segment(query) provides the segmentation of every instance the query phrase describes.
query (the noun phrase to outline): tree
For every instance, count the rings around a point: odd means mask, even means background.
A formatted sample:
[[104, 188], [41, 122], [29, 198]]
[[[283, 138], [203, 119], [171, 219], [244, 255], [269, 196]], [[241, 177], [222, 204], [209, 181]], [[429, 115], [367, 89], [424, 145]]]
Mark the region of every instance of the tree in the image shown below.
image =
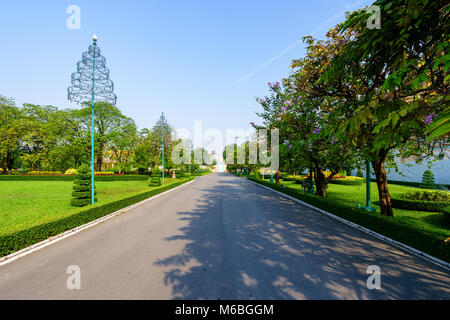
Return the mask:
[[[122, 113], [118, 107], [106, 102], [96, 102], [94, 111], [95, 119], [95, 139], [96, 171], [102, 171], [103, 157], [104, 153], [109, 147], [114, 146], [118, 150], [114, 142], [123, 146], [124, 140], [130, 139], [130, 135], [132, 136], [136, 129], [134, 121]], [[81, 122], [83, 134], [87, 140], [90, 135], [91, 125], [91, 107], [85, 102], [86, 107], [82, 109], [74, 111], [74, 113]], [[125, 137], [122, 140], [121, 136]]]
[[20, 157], [20, 149], [22, 138], [26, 128], [23, 124], [23, 114], [20, 109], [16, 107], [14, 100], [5, 97], [0, 95], [0, 160], [3, 174], [11, 173], [14, 163]]
[[[362, 10], [350, 14], [345, 22], [337, 27], [341, 33], [355, 32], [343, 49], [332, 61], [321, 78], [321, 84], [329, 88], [338, 87], [342, 83], [348, 84], [345, 88], [353, 88], [354, 94], [349, 94], [348, 90], [341, 90], [337, 93], [345, 102], [333, 105], [330, 119], [334, 124], [333, 134], [340, 138], [344, 135], [371, 160], [375, 173], [379, 194], [381, 213], [387, 216], [393, 215], [385, 167], [386, 160], [393, 152], [404, 159], [414, 155], [419, 162], [428, 157], [442, 158], [445, 141], [439, 140], [427, 141], [427, 119], [442, 112], [448, 99], [448, 56], [444, 54], [448, 46], [448, 5], [447, 1], [399, 0], [388, 1], [380, 0], [373, 3], [381, 8], [381, 29], [367, 29], [366, 24], [370, 14]], [[436, 156], [435, 151], [437, 146], [441, 146], [441, 153]]]
[[[293, 164], [302, 171], [308, 167], [315, 171], [316, 194], [325, 198], [328, 183], [341, 169], [353, 166], [356, 160], [356, 154], [346, 139], [338, 140], [328, 135], [329, 124], [327, 120], [328, 109], [329, 103], [335, 103], [339, 100], [332, 94], [317, 85], [317, 81], [323, 73], [323, 66], [331, 60], [334, 53], [346, 42], [334, 33], [326, 43], [322, 41], [316, 41], [310, 37], [304, 38], [308, 45], [305, 58], [293, 61], [292, 67], [295, 71], [289, 78], [283, 80], [283, 87], [279, 83], [269, 84], [271, 95], [262, 99], [258, 99], [264, 110], [259, 116], [263, 118], [265, 125], [270, 128], [276, 127], [280, 129], [280, 139], [285, 142], [280, 149], [282, 157], [280, 163], [282, 168], [289, 167]], [[331, 174], [325, 175], [324, 170], [331, 170]]]

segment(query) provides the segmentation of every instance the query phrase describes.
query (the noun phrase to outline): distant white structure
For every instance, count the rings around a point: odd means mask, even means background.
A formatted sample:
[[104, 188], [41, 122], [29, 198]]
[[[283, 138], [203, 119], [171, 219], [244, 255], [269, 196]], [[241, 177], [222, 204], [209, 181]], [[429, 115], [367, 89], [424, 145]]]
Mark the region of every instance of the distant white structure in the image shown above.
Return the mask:
[[222, 156], [215, 151], [212, 151], [211, 154], [211, 159], [216, 162], [215, 170], [216, 172], [221, 173], [225, 172], [225, 164], [223, 160]]

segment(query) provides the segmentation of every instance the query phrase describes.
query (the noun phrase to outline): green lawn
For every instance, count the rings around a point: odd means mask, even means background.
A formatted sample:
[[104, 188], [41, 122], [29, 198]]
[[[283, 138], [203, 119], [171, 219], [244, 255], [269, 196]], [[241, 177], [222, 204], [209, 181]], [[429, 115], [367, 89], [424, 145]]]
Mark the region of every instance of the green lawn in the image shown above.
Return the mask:
[[[422, 229], [431, 232], [440, 238], [450, 238], [450, 226], [445, 222], [443, 213], [403, 210], [394, 208], [394, 220], [399, 223], [411, 226], [416, 229]], [[329, 184], [327, 189], [328, 199], [331, 201], [335, 201], [342, 205], [352, 208], [359, 204], [363, 207], [365, 206], [366, 188], [365, 184], [358, 186], [352, 186]], [[422, 189], [406, 186], [390, 184], [389, 189], [392, 198], [399, 198], [401, 194], [413, 190], [420, 190]], [[371, 183], [371, 194], [372, 206], [378, 210], [374, 215], [380, 215], [380, 210], [377, 204], [379, 197], [376, 183]], [[282, 181], [282, 184], [289, 188], [302, 191], [302, 186], [289, 181]]]
[[[0, 181], [0, 236], [13, 233], [22, 230], [38, 225], [60, 219], [81, 211], [85, 210], [91, 206], [79, 208], [70, 206], [71, 193], [73, 184], [73, 181]], [[98, 201], [94, 206], [98, 206], [113, 201], [118, 200], [154, 189], [156, 188], [148, 186], [148, 181], [125, 181], [101, 182], [96, 182], [97, 195]], [[179, 180], [177, 179], [165, 178], [165, 185]]]

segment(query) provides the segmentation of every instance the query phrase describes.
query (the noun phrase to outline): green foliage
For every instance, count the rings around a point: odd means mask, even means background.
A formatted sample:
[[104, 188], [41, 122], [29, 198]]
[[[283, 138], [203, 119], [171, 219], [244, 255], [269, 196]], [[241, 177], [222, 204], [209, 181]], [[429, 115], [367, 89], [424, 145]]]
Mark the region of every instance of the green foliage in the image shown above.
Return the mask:
[[358, 168], [357, 171], [356, 176], [359, 177], [363, 178], [364, 176], [364, 174], [361, 168]]
[[450, 205], [450, 201], [431, 201], [417, 200], [401, 199], [391, 198], [392, 207], [400, 209], [419, 211], [434, 212], [443, 212], [444, 208]]
[[436, 187], [435, 183], [434, 176], [433, 172], [430, 170], [426, 170], [423, 175], [422, 179], [422, 183], [421, 187], [425, 189], [435, 189]]
[[160, 186], [161, 184], [161, 172], [158, 168], [154, 168], [152, 171], [151, 176], [149, 180], [149, 186], [154, 187]]
[[435, 201], [450, 201], [450, 193], [445, 191], [412, 191], [401, 195], [401, 199], [412, 200]]
[[178, 186], [190, 181], [190, 179], [185, 179], [136, 195], [119, 200], [110, 202], [103, 205], [91, 207], [68, 217], [34, 227], [21, 231], [6, 235], [0, 237], [0, 257], [4, 256], [61, 233], [92, 221], [107, 215], [121, 209]]
[[450, 224], [450, 205], [446, 206], [446, 207], [442, 209], [442, 211], [444, 214], [444, 218], [447, 223]]
[[[0, 175], [0, 181], [75, 181], [75, 176], [69, 175], [51, 175], [47, 176], [25, 175]], [[145, 175], [114, 175], [110, 176], [96, 176], [94, 181], [143, 181], [149, 178]]]
[[[365, 184], [365, 179], [363, 178], [354, 179], [358, 177], [348, 177], [350, 178], [342, 179], [334, 179], [329, 182], [332, 184], [346, 185], [353, 186], [358, 186], [363, 184], [364, 182]], [[353, 179], [348, 179], [351, 178]]]
[[[92, 200], [91, 187], [92, 186], [91, 181], [90, 169], [88, 165], [85, 164], [80, 166], [77, 170], [78, 173], [75, 176], [74, 186], [73, 188], [71, 204], [72, 206], [81, 207], [91, 204]], [[96, 194], [94, 187], [94, 195]], [[98, 200], [94, 197], [94, 201]]]

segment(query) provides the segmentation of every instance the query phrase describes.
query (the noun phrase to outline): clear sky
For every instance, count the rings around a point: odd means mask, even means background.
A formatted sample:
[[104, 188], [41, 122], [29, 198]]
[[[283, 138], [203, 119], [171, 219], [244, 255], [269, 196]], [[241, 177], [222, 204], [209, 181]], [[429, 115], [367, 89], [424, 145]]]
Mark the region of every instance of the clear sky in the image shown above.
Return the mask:
[[[264, 0], [144, 1], [130, 0], [126, 1], [42, 0], [38, 1], [0, 0], [0, 94], [15, 98], [18, 106], [25, 102], [56, 106], [60, 108], [73, 107], [67, 100], [67, 88], [70, 84], [70, 76], [76, 69], [76, 64], [91, 43], [93, 33], [99, 36], [98, 43], [106, 59], [118, 98], [117, 106], [127, 115], [135, 120], [139, 128], [152, 127], [163, 109], [170, 124], [177, 128], [192, 129], [194, 120], [202, 120], [204, 129], [215, 128], [222, 130], [236, 128], [247, 129], [251, 121], [259, 122], [254, 112], [261, 111], [254, 98], [267, 93], [267, 83], [278, 81], [289, 74], [289, 66], [292, 59], [304, 56], [304, 47], [300, 40], [305, 34], [322, 38], [328, 29], [344, 19], [344, 13], [369, 5], [372, 1], [360, 0], [268, 1]], [[68, 5], [77, 5], [81, 10], [81, 29], [67, 29], [66, 22], [70, 15], [66, 12]]]

